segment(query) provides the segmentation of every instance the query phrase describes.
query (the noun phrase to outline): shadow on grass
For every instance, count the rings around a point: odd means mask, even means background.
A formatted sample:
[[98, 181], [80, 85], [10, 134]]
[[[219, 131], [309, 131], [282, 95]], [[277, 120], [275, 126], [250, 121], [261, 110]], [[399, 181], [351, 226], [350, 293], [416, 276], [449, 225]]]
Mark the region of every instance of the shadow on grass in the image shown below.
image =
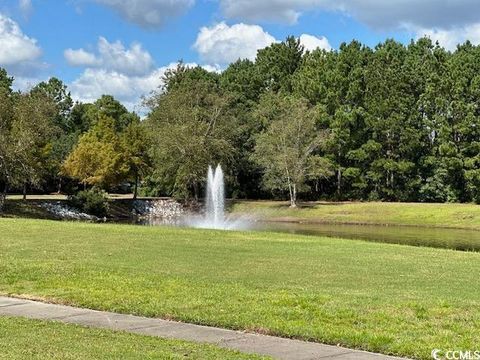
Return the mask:
[[58, 220], [58, 218], [54, 216], [46, 210], [40, 206], [40, 202], [36, 200], [29, 200], [25, 201], [19, 200], [14, 200], [6, 199], [4, 211], [0, 216], [8, 218], [26, 218], [35, 219], [54, 220]]

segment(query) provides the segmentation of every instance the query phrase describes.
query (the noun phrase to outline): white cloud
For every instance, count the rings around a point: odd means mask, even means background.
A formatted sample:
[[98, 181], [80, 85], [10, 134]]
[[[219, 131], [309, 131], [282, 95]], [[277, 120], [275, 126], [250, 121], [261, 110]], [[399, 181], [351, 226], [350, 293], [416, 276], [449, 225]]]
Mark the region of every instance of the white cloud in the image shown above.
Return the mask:
[[119, 41], [112, 43], [100, 36], [97, 47], [98, 54], [91, 53], [83, 49], [74, 50], [70, 49], [65, 50], [64, 55], [68, 63], [73, 66], [78, 66], [97, 67], [111, 71], [129, 75], [143, 75], [148, 73], [153, 69], [154, 62], [149, 52], [144, 50], [140, 44], [136, 43], [132, 44], [129, 49], [126, 49], [123, 44]]
[[375, 29], [388, 30], [405, 30], [418, 36], [426, 35], [439, 42], [448, 49], [454, 49], [458, 43], [461, 43], [468, 39], [474, 43], [478, 44], [480, 21], [478, 17], [480, 10], [480, 1], [476, 0], [381, 0], [234, 0], [218, 0], [223, 13], [228, 17], [250, 21], [270, 21], [295, 24], [303, 13], [313, 11], [338, 12], [351, 17]]
[[382, 0], [256, 0], [219, 0], [222, 10], [227, 17], [257, 21], [278, 21], [291, 24], [296, 23], [299, 17], [303, 12], [315, 10], [328, 11], [340, 11], [374, 28], [397, 28], [407, 26], [415, 26], [425, 28], [441, 28], [445, 29], [472, 24], [478, 22], [478, 14], [480, 10], [480, 0], [456, 0], [452, 1], [442, 0], [394, 0], [390, 1]]
[[204, 64], [206, 65], [201, 65], [202, 68], [209, 72], [214, 72], [219, 74], [222, 73], [223, 69], [220, 65], [216, 64], [213, 65], [209, 64]]
[[34, 86], [43, 81], [47, 81], [49, 77], [47, 76], [39, 76], [35, 77], [25, 76], [15, 76], [14, 81], [12, 86], [14, 90], [19, 91], [26, 92], [32, 89]]
[[110, 0], [94, 0], [96, 2], [109, 7], [113, 9], [125, 19], [142, 27], [149, 28], [156, 28], [162, 26], [172, 18], [181, 15], [194, 5], [195, 0]]
[[[254, 60], [259, 50], [279, 41], [258, 25], [249, 25], [241, 23], [229, 26], [224, 21], [211, 27], [205, 27], [201, 28], [196, 41], [193, 47], [200, 55], [203, 60], [210, 64], [215, 64], [216, 67], [223, 66], [233, 62], [239, 59], [247, 59]], [[318, 37], [307, 34], [303, 34], [298, 38], [306, 50], [314, 50], [318, 48], [324, 49], [330, 51], [332, 48], [327, 38], [322, 36]]]
[[[98, 68], [88, 68], [75, 80], [69, 85], [73, 98], [83, 102], [93, 102], [101, 96], [105, 94], [111, 95], [120, 101], [130, 110], [135, 110], [142, 113], [141, 100], [143, 96], [149, 95], [152, 91], [156, 90], [163, 85], [163, 78], [167, 70], [176, 68], [179, 63], [172, 63], [166, 66], [157, 68], [147, 74], [139, 76], [131, 76], [114, 71]], [[189, 63], [185, 66], [192, 67], [198, 66], [194, 63]]]
[[275, 38], [263, 30], [260, 26], [254, 25], [247, 25], [242, 23], [229, 26], [223, 22], [210, 27], [205, 27], [201, 28], [194, 46], [202, 58], [206, 61], [212, 64], [227, 64], [235, 61], [239, 59], [254, 59], [258, 50], [276, 42]]
[[112, 43], [100, 36], [95, 53], [80, 49], [76, 50], [70, 49], [65, 50], [64, 55], [67, 61], [71, 65], [85, 68], [82, 74], [69, 85], [74, 99], [85, 102], [92, 102], [105, 94], [112, 95], [132, 110], [140, 104], [142, 95], [147, 95], [161, 85], [163, 76], [166, 70], [177, 64], [171, 64], [165, 67], [155, 68], [153, 59], [149, 53], [143, 49], [141, 45], [137, 43], [132, 44], [128, 49], [119, 41]]
[[[100, 38], [95, 51], [67, 49], [64, 54], [69, 64], [85, 68], [79, 77], [69, 85], [73, 98], [83, 102], [92, 102], [105, 94], [112, 95], [124, 104], [128, 109], [143, 112], [138, 107], [141, 103], [141, 98], [163, 85], [163, 77], [166, 71], [176, 67], [178, 63], [174, 63], [161, 67], [155, 67], [152, 57], [140, 44], [135, 44], [126, 49], [121, 42], [109, 43], [105, 38]], [[277, 41], [274, 37], [265, 32], [261, 27], [242, 24], [227, 26], [224, 22], [208, 28], [202, 28], [194, 46], [208, 65], [202, 66], [208, 71], [221, 72], [222, 66], [241, 58], [255, 59], [258, 48], [263, 48]], [[327, 38], [319, 38], [304, 34], [301, 38], [311, 48], [319, 46], [325, 48], [329, 47]], [[190, 63], [185, 66], [196, 67], [196, 63]]]
[[425, 36], [430, 38], [435, 42], [439, 41], [439, 44], [449, 50], [454, 51], [459, 43], [463, 43], [467, 40], [469, 40], [476, 45], [480, 44], [480, 23], [478, 23], [462, 27], [448, 30], [436, 29], [418, 29], [416, 32], [418, 38]]
[[24, 17], [28, 18], [31, 14], [33, 10], [33, 6], [31, 0], [19, 0], [18, 5], [20, 10], [24, 16]]
[[130, 76], [113, 71], [109, 71], [104, 69], [96, 69], [88, 68], [74, 81], [69, 85], [73, 98], [83, 102], [93, 102], [101, 96], [105, 94], [111, 95], [123, 103], [128, 108], [132, 110], [141, 103], [141, 97], [148, 94], [157, 88], [162, 84], [162, 78], [166, 70], [174, 65], [170, 65], [156, 70], [145, 76]]
[[[174, 63], [161, 67], [155, 67], [154, 61], [150, 54], [138, 42], [127, 48], [119, 41], [111, 43], [101, 36], [94, 52], [81, 49], [76, 50], [70, 49], [65, 50], [64, 55], [70, 65], [84, 68], [83, 72], [73, 81], [68, 85], [74, 99], [83, 102], [93, 102], [103, 95], [112, 95], [124, 104], [128, 109], [143, 112], [141, 98], [149, 94], [160, 87], [163, 83], [163, 78], [167, 70], [175, 68], [178, 64]], [[216, 67], [210, 66], [207, 71], [219, 71]], [[191, 67], [197, 66], [197, 64], [192, 63], [184, 65]]]
[[312, 51], [317, 49], [318, 48], [330, 51], [332, 48], [327, 38], [323, 36], [319, 37], [307, 34], [302, 34], [299, 39], [300, 39], [301, 44], [305, 47], [305, 50]]
[[35, 39], [29, 38], [28, 36], [24, 35], [18, 24], [11, 19], [1, 14], [0, 15], [0, 66], [9, 68], [9, 66], [14, 67], [21, 65], [22, 63], [29, 62], [36, 60], [40, 57], [42, 52]]
[[48, 65], [40, 61], [42, 50], [38, 45], [36, 40], [25, 35], [17, 23], [8, 17], [0, 13], [0, 67], [5, 68], [10, 76], [13, 76], [15, 80], [13, 84], [14, 89], [24, 91], [29, 89], [34, 85], [45, 78], [45, 71], [48, 67]]
[[100, 63], [95, 54], [88, 52], [83, 49], [74, 50], [72, 49], [68, 49], [64, 51], [64, 56], [68, 63], [72, 66], [98, 66]]
[[291, 24], [296, 23], [300, 15], [300, 10], [310, 6], [309, 2], [315, 2], [315, 0], [309, 1], [302, 0], [298, 1], [292, 0], [265, 0], [261, 1], [257, 0], [219, 0], [221, 8], [226, 17], [230, 18], [245, 19], [251, 21], [263, 21], [261, 20], [280, 22]]

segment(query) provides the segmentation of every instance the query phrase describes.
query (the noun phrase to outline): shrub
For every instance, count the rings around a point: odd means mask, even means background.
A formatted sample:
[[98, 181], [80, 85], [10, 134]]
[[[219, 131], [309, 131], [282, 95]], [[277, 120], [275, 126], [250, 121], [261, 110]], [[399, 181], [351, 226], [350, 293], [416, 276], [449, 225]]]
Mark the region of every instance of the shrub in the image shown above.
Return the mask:
[[108, 214], [109, 205], [108, 207], [108, 197], [106, 192], [100, 189], [96, 188], [92, 188], [92, 189], [81, 191], [74, 195], [69, 197], [68, 200], [70, 205], [82, 212], [99, 217], [106, 217]]

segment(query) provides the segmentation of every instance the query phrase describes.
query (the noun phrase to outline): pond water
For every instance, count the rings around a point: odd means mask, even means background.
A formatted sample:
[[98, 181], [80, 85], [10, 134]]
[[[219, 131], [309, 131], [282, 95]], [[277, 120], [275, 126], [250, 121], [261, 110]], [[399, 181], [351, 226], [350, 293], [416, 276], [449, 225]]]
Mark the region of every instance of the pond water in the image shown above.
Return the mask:
[[[377, 242], [444, 248], [466, 251], [480, 251], [480, 231], [471, 230], [398, 226], [360, 225], [328, 224], [295, 223], [250, 221], [252, 222], [244, 222], [246, 229], [256, 231], [268, 231], [315, 236], [320, 236]], [[142, 219], [134, 222], [140, 225], [158, 226], [165, 225], [188, 226], [181, 220], [176, 221], [168, 220]]]
[[378, 242], [432, 247], [445, 248], [466, 251], [480, 251], [480, 231], [456, 229], [425, 228], [419, 227], [397, 226], [361, 225], [308, 224], [288, 223], [257, 223], [258, 230], [284, 232], [298, 234], [321, 236]]

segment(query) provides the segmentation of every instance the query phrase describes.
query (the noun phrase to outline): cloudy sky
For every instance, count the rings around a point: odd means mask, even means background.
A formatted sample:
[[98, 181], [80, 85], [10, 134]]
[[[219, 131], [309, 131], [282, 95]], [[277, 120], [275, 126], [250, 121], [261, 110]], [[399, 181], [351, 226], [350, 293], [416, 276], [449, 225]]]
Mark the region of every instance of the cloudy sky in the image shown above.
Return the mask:
[[84, 101], [91, 101], [105, 93], [114, 95], [134, 110], [141, 96], [148, 93], [160, 85], [162, 74], [180, 59], [189, 64], [197, 64], [212, 70], [220, 71], [237, 58], [254, 58], [257, 50], [291, 35], [299, 37], [306, 48], [336, 49], [341, 43], [357, 39], [370, 46], [391, 37], [406, 43], [411, 39], [426, 35], [439, 42], [448, 49], [454, 49], [457, 43], [470, 39], [475, 44], [480, 43], [480, 0], [206, 0], [0, 0], [0, 67], [6, 68], [16, 79], [15, 87], [24, 89], [51, 76], [57, 76], [66, 82], [75, 98]]

